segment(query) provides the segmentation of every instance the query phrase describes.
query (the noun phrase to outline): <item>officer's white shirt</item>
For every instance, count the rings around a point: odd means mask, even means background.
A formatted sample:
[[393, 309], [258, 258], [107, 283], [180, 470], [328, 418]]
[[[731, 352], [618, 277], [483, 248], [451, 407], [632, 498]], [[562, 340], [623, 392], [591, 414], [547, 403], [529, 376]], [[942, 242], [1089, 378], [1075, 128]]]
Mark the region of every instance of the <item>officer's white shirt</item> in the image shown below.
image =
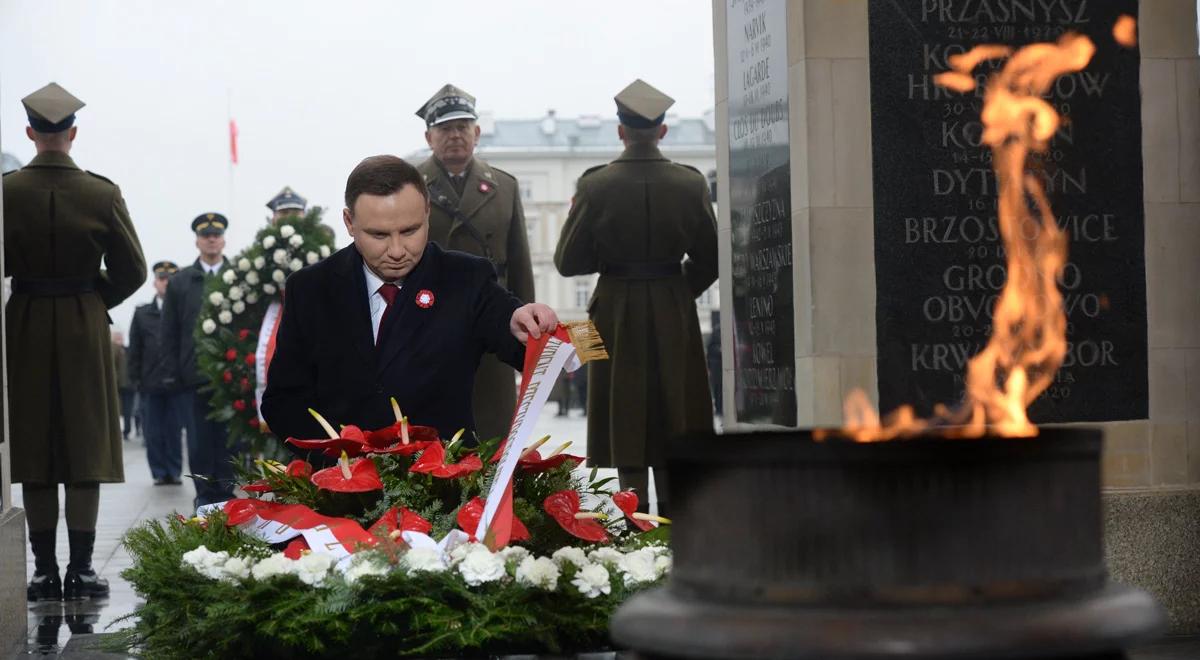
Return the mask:
[[205, 273], [205, 274], [212, 275], [218, 274], [220, 269], [223, 264], [223, 261], [218, 263], [214, 265], [210, 265], [206, 263], [201, 260], [200, 264]]
[[[385, 282], [363, 263], [363, 270], [366, 280], [366, 290], [371, 317], [372, 327], [372, 337], [377, 339], [382, 319], [387, 307], [387, 302], [379, 292], [380, 288]], [[402, 289], [403, 282], [391, 282], [398, 287]]]

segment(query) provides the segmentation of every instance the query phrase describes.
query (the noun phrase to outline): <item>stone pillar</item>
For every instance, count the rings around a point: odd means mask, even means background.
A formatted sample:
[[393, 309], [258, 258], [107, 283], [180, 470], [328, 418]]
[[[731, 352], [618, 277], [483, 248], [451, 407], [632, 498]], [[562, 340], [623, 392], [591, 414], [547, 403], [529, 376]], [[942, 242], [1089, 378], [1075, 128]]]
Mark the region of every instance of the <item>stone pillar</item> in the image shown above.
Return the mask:
[[[1200, 401], [1200, 267], [1200, 62], [1195, 0], [1142, 0], [1136, 6], [1139, 17], [1142, 171], [1148, 369], [1128, 375], [1131, 392], [1148, 381], [1148, 409], [1131, 420], [1101, 422], [1106, 432], [1104, 474], [1109, 564], [1115, 579], [1149, 589], [1168, 608], [1174, 632], [1200, 632]], [[879, 362], [876, 309], [875, 199], [873, 193], [870, 12], [893, 4], [885, 0], [788, 0], [786, 22], [791, 194], [792, 289], [797, 427], [840, 424], [842, 396], [853, 387], [863, 387], [877, 403], [880, 389]], [[730, 101], [744, 90], [730, 89], [729, 29], [756, 0], [713, 0], [719, 199], [729, 201]], [[727, 202], [719, 204], [722, 326], [733, 329], [734, 231]], [[734, 333], [723, 334], [726, 429], [748, 430], [764, 426], [737, 419]], [[918, 154], [889, 154], [888, 167], [902, 167]], [[938, 0], [937, 6], [964, 7], [964, 0]], [[1069, 0], [1061, 6], [1081, 10], [1082, 2]], [[1076, 138], [1104, 142], [1104, 134]]]
[[[4, 337], [5, 322], [3, 305], [0, 305], [0, 655], [16, 652], [17, 647], [25, 642], [27, 630], [27, 619], [25, 589], [26, 560], [25, 519], [23, 510], [13, 506], [11, 496], [11, 485], [7, 405], [6, 344]], [[3, 256], [3, 206], [0, 200], [0, 285], [5, 279]], [[0, 302], [7, 303], [7, 286], [0, 286], [0, 290], [5, 292]]]

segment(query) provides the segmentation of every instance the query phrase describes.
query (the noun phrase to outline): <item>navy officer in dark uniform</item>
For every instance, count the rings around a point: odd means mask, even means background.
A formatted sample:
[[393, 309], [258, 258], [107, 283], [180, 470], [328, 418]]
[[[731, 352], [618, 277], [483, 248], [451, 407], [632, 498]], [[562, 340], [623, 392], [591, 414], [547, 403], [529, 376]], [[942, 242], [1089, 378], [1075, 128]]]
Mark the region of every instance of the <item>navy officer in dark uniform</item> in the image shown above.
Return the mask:
[[283, 314], [261, 409], [266, 421], [278, 437], [319, 438], [325, 434], [306, 410], [311, 407], [335, 423], [377, 428], [394, 422], [389, 397], [395, 397], [412, 422], [436, 427], [447, 438], [461, 427], [473, 431], [471, 396], [475, 371], [484, 353], [493, 353], [514, 369], [522, 368], [525, 341], [557, 327], [557, 316], [546, 304], [524, 304], [497, 282], [496, 271], [486, 259], [442, 248], [429, 241], [430, 202], [423, 177], [416, 168], [396, 156], [375, 156], [362, 161], [347, 178], [343, 221], [354, 242], [327, 259], [293, 274], [287, 282]]
[[153, 301], [136, 307], [130, 327], [130, 344], [128, 354], [128, 366], [130, 377], [139, 395], [144, 428], [147, 460], [155, 485], [176, 485], [181, 483], [182, 457], [182, 427], [176, 416], [171, 413], [171, 376], [163, 353], [160, 333], [163, 306], [169, 280], [179, 271], [178, 266], [172, 261], [158, 261], [153, 266], [155, 294]]
[[286, 186], [265, 205], [272, 211], [271, 223], [274, 225], [291, 218], [303, 216], [307, 208], [307, 200], [298, 194], [288, 186]]

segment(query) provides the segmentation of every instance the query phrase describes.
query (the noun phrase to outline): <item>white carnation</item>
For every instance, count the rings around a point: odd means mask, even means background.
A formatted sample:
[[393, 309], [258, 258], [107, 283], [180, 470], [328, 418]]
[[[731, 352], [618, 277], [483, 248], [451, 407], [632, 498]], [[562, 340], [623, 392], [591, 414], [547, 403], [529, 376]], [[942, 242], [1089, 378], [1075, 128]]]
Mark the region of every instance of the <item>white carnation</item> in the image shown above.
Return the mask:
[[388, 570], [388, 566], [372, 554], [366, 553], [361, 553], [354, 556], [349, 566], [344, 573], [344, 577], [347, 582], [354, 585], [359, 579], [369, 576], [382, 576], [387, 574]]
[[329, 246], [325, 245], [321, 245], [319, 248], [320, 257], [325, 258], [329, 256], [331, 252]]
[[240, 314], [245, 311], [246, 304], [240, 300], [233, 303], [231, 310], [233, 314]]
[[223, 310], [219, 312], [218, 317], [219, 323], [227, 325], [232, 321], [232, 312], [229, 310]]
[[595, 598], [602, 594], [606, 595], [611, 593], [611, 588], [609, 572], [605, 567], [599, 564], [589, 564], [580, 568], [571, 583], [587, 598]]
[[516, 579], [519, 584], [543, 589], [549, 591], [555, 590], [560, 573], [558, 566], [550, 558], [526, 556], [520, 562], [516, 571]]
[[251, 575], [257, 580], [265, 580], [277, 576], [294, 574], [296, 562], [288, 558], [281, 552], [277, 552], [257, 562], [251, 569]]
[[307, 264], [312, 265], [317, 263], [321, 259], [316, 252], [308, 251], [305, 256], [305, 260]]
[[655, 568], [660, 577], [670, 572], [673, 560], [671, 555], [660, 555], [655, 558]]
[[492, 552], [482, 545], [476, 543], [474, 548], [466, 555], [458, 566], [458, 570], [468, 585], [473, 586], [478, 586], [484, 583], [500, 580], [506, 575], [506, 570], [504, 558]]
[[279, 229], [280, 236], [286, 239], [296, 234], [296, 230], [292, 225], [288, 224], [284, 224]]
[[623, 577], [624, 583], [626, 587], [656, 581], [661, 574], [656, 567], [656, 558], [653, 552], [645, 548], [623, 555], [617, 565]]
[[238, 286], [231, 286], [228, 292], [228, 298], [233, 301], [237, 301], [242, 299], [244, 295], [244, 292], [242, 288]]
[[225, 297], [223, 293], [219, 291], [213, 291], [209, 296], [209, 300], [212, 305], [217, 306], [221, 305], [224, 301]]
[[596, 563], [609, 564], [616, 564], [620, 562], [625, 555], [621, 552], [610, 547], [602, 547], [588, 553], [588, 559]]
[[245, 272], [250, 270], [252, 265], [249, 259], [244, 257], [239, 259], [237, 263], [237, 267], [239, 271]]
[[561, 547], [552, 554], [553, 561], [561, 567], [566, 563], [574, 564], [575, 566], [582, 567], [588, 565], [587, 557], [582, 549], [573, 547]]
[[249, 285], [254, 286], [259, 284], [260, 280], [259, 274], [255, 271], [249, 271], [245, 276], [245, 280]]
[[449, 562], [451, 566], [456, 565], [465, 559], [466, 555], [474, 550], [479, 544], [471, 542], [459, 544], [449, 552]]
[[276, 238], [272, 235], [267, 235], [262, 242], [262, 246], [266, 249], [271, 249], [276, 243]]
[[272, 295], [276, 293], [277, 289], [276, 285], [269, 283], [263, 284], [263, 292], [268, 295]]
[[281, 270], [277, 269], [272, 272], [272, 280], [278, 284], [283, 284], [286, 280], [286, 274]]
[[405, 553], [402, 558], [402, 564], [406, 570], [407, 574], [412, 575], [419, 572], [431, 572], [436, 573], [445, 571], [447, 567], [443, 560], [439, 551], [434, 548], [412, 548]]
[[328, 575], [335, 562], [333, 557], [329, 554], [312, 552], [301, 556], [296, 562], [295, 570], [298, 577], [306, 584], [318, 587]]
[[289, 245], [295, 248], [302, 246], [304, 242], [303, 236], [297, 234], [290, 237], [288, 241]]
[[245, 302], [250, 305], [255, 304], [258, 300], [258, 295], [252, 291], [246, 295]]
[[293, 272], [301, 270], [304, 266], [304, 263], [298, 258], [293, 258], [288, 265], [289, 269]]
[[186, 553], [182, 557], [184, 563], [206, 577], [213, 579], [219, 579], [223, 577], [223, 566], [229, 558], [228, 552], [222, 551], [214, 553], [204, 546], [200, 546], [195, 549]]
[[281, 248], [275, 250], [272, 255], [272, 259], [275, 264], [280, 265], [285, 265], [288, 261], [288, 255], [286, 250]]
[[264, 256], [260, 255], [255, 257], [253, 261], [254, 268], [262, 270], [261, 269], [265, 267], [266, 262]]
[[228, 582], [235, 582], [249, 577], [250, 573], [250, 565], [246, 560], [240, 557], [230, 557], [222, 567], [222, 580]]
[[506, 562], [510, 562], [519, 563], [530, 556], [530, 552], [523, 546], [507, 546], [499, 551], [499, 554], [504, 558]]
[[211, 334], [215, 332], [218, 326], [215, 321], [210, 318], [205, 318], [201, 324], [201, 328], [205, 334]]

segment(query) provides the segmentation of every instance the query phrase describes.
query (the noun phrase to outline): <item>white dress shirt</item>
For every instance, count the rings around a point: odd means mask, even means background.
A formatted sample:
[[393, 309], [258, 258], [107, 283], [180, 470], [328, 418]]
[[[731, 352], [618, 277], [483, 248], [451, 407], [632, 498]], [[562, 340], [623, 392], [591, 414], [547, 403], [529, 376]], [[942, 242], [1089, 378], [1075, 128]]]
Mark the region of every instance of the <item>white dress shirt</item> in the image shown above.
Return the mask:
[[205, 273], [214, 275], [218, 273], [222, 265], [223, 265], [223, 261], [216, 264], [212, 265], [206, 263], [201, 260], [200, 264]]
[[[363, 269], [366, 280], [366, 289], [372, 324], [372, 336], [377, 340], [382, 319], [387, 307], [387, 302], [379, 292], [380, 288], [385, 282], [380, 278], [364, 264]], [[402, 288], [402, 282], [392, 282], [398, 288]]]

